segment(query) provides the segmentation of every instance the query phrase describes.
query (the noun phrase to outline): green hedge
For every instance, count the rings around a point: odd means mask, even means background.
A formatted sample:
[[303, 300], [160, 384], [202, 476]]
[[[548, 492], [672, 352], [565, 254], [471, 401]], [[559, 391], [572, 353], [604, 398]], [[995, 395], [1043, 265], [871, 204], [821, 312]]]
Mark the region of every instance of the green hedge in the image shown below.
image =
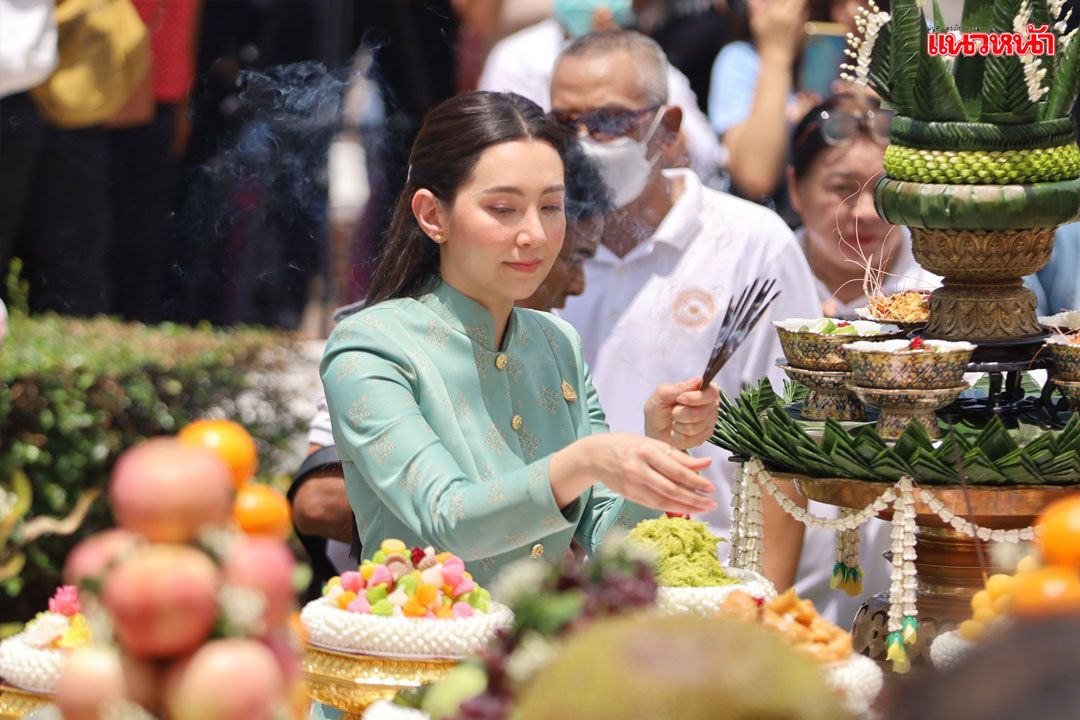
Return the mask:
[[[33, 316], [13, 311], [8, 336], [0, 350], [0, 478], [9, 479], [17, 468], [29, 476], [35, 494], [30, 515], [66, 516], [84, 489], [106, 486], [110, 467], [124, 449], [148, 436], [174, 433], [190, 420], [205, 416], [228, 417], [242, 423], [255, 436], [260, 452], [260, 476], [265, 479], [291, 471], [299, 457], [288, 449], [305, 425], [305, 419], [291, 415], [285, 394], [276, 381], [276, 374], [288, 353], [287, 337], [267, 330], [125, 324], [107, 318], [83, 320], [53, 315]], [[8, 581], [0, 592], [0, 621], [25, 619], [43, 607], [57, 580], [65, 555], [77, 539], [111, 524], [106, 501], [98, 500], [78, 532], [72, 537], [46, 537], [27, 548], [27, 565], [19, 577]]]

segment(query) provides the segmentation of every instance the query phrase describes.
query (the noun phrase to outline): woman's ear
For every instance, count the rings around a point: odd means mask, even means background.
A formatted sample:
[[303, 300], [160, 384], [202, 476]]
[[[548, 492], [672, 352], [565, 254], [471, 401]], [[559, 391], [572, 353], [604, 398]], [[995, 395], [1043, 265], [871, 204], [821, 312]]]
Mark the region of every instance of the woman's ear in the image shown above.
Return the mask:
[[790, 202], [793, 210], [801, 217], [803, 216], [803, 205], [799, 186], [799, 182], [796, 177], [792, 166], [788, 165], [785, 169], [788, 193]]
[[429, 189], [420, 189], [415, 192], [412, 198], [411, 207], [414, 216], [422, 231], [435, 242], [440, 243], [444, 241], [447, 233], [446, 224], [441, 207], [441, 203]]

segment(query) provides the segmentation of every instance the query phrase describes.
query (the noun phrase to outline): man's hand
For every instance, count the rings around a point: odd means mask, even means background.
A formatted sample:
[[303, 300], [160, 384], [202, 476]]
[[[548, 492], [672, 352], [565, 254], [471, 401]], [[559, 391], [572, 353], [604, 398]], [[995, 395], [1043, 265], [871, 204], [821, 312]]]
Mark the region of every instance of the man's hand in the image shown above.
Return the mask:
[[298, 530], [305, 534], [337, 540], [347, 543], [352, 542], [354, 519], [346, 492], [343, 473], [339, 465], [310, 475], [298, 488], [293, 498], [292, 509], [294, 522]]

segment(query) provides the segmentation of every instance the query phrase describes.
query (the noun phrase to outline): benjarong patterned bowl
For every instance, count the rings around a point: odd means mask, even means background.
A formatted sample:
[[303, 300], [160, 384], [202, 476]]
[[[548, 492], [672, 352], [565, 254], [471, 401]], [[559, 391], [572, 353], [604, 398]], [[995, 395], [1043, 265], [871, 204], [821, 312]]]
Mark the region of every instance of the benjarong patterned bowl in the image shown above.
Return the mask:
[[1070, 381], [1059, 378], [1055, 378], [1053, 381], [1060, 391], [1069, 401], [1074, 412], [1080, 412], [1080, 381]]
[[392, 698], [398, 691], [415, 688], [441, 680], [458, 663], [453, 659], [437, 659], [399, 658], [342, 653], [307, 645], [301, 661], [301, 669], [305, 676], [311, 697], [315, 700], [343, 711], [346, 715], [343, 719], [359, 718], [366, 708], [379, 700]]
[[955, 387], [962, 382], [964, 372], [976, 346], [966, 342], [925, 341], [920, 349], [912, 349], [908, 340], [890, 340], [882, 342], [854, 342], [843, 346], [851, 371], [852, 383], [864, 387], [886, 389], [942, 389]]
[[1054, 361], [1054, 376], [1062, 380], [1072, 382], [1080, 381], [1080, 344], [1072, 344], [1066, 336], [1058, 335], [1047, 340], [1046, 347]]
[[856, 340], [882, 340], [904, 336], [902, 331], [898, 326], [865, 321], [853, 321], [847, 324], [855, 328], [856, 334], [823, 334], [812, 329], [826, 321], [836, 324], [847, 321], [824, 318], [812, 319], [790, 319], [773, 322], [789, 365], [800, 369], [833, 372], [849, 372], [849, 367], [841, 346]]
[[807, 390], [801, 413], [803, 417], [815, 420], [857, 421], [865, 419], [865, 412], [862, 402], [849, 391], [846, 386], [850, 379], [850, 373], [807, 370], [793, 367], [783, 361], [778, 361], [776, 365], [783, 370], [791, 380], [805, 386]]
[[954, 387], [938, 389], [886, 389], [863, 387], [849, 383], [848, 388], [865, 403], [879, 409], [879, 418], [876, 424], [876, 431], [883, 440], [898, 440], [910, 422], [918, 422], [922, 424], [931, 438], [938, 439], [941, 435], [935, 411], [948, 405], [956, 400], [962, 392], [969, 388], [965, 382]]

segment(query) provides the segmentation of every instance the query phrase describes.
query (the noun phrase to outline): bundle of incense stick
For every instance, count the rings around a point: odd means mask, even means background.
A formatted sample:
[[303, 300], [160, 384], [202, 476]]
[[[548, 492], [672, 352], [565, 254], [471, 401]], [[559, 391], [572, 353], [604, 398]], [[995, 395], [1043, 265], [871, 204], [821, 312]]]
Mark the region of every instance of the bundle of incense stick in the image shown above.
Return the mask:
[[779, 296], [780, 291], [773, 292], [776, 283], [776, 279], [766, 280], [757, 279], [743, 291], [737, 300], [733, 298], [729, 304], [707, 365], [702, 377], [701, 388], [705, 388], [714, 378], [765, 314], [772, 303]]

